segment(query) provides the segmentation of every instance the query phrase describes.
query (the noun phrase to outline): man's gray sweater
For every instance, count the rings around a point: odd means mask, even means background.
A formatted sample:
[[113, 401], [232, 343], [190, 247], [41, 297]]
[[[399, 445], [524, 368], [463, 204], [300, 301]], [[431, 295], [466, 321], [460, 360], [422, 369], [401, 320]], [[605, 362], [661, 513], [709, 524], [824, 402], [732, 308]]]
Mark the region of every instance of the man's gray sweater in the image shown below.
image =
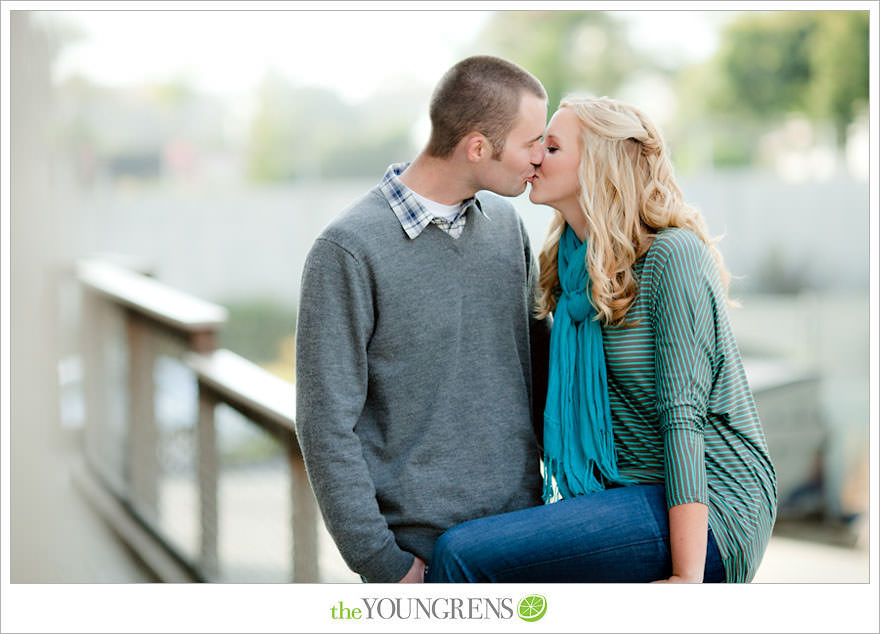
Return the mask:
[[430, 563], [434, 541], [443, 531], [463, 521], [540, 504], [539, 454], [530, 411], [530, 330], [545, 327], [529, 317], [536, 270], [526, 231], [510, 203], [493, 194], [479, 191], [460, 238], [454, 239], [433, 224], [412, 240], [377, 187], [351, 206], [323, 231], [309, 252], [303, 272], [296, 344], [296, 429], [310, 479], [327, 527], [347, 564], [371, 582], [396, 582], [407, 573], [415, 555]]

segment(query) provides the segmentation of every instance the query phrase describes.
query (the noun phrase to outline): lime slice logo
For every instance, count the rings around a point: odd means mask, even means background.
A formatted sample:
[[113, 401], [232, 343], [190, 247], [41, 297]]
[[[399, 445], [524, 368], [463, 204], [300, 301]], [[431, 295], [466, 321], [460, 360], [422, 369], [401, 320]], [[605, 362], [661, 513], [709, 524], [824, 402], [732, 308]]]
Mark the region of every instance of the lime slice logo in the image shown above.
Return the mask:
[[530, 595], [523, 598], [518, 605], [518, 615], [521, 620], [528, 622], [534, 622], [539, 620], [546, 614], [547, 604], [545, 597], [538, 595]]

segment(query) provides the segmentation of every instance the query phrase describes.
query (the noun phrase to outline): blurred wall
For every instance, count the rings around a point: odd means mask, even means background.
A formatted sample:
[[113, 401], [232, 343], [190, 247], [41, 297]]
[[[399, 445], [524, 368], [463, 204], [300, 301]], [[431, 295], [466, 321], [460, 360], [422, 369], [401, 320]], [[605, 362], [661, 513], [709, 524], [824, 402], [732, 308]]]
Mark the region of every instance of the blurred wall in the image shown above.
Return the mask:
[[57, 566], [60, 542], [58, 527], [60, 503], [58, 492], [61, 471], [52, 456], [59, 444], [56, 364], [57, 334], [56, 271], [64, 256], [57, 213], [59, 194], [53, 181], [49, 139], [52, 92], [50, 84], [51, 45], [47, 36], [35, 27], [30, 12], [12, 11], [11, 16], [11, 215], [11, 421], [11, 469], [10, 492], [11, 578], [13, 582], [51, 580], [53, 567]]

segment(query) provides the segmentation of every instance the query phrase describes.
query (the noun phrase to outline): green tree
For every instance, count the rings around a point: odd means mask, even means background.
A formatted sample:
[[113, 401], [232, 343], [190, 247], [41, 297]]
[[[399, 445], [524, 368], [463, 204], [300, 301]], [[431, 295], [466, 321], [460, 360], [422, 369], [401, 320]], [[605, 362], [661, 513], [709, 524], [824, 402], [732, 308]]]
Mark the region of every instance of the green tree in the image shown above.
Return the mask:
[[596, 95], [613, 95], [633, 70], [651, 68], [651, 61], [638, 55], [629, 44], [626, 35], [626, 26], [614, 16], [600, 11], [521, 11], [517, 12], [497, 12], [490, 19], [479, 39], [479, 44], [489, 53], [504, 57], [521, 65], [540, 79], [548, 92], [548, 105], [551, 111], [555, 110], [561, 98], [570, 92], [590, 93]]
[[782, 114], [794, 110], [803, 110], [805, 93], [810, 79], [809, 47], [810, 37], [816, 26], [816, 20], [807, 12], [749, 14], [730, 23], [722, 30], [721, 43], [717, 57], [717, 67], [721, 81], [715, 93], [710, 97], [709, 104], [715, 111], [737, 113], [752, 117], [765, 117], [769, 114]]
[[868, 81], [868, 12], [793, 11], [746, 14], [722, 28], [721, 45], [712, 65], [718, 76], [706, 104], [711, 111], [761, 120], [798, 111], [816, 119], [830, 119], [834, 123], [839, 144], [844, 144], [846, 127], [854, 116], [853, 105], [867, 99]]
[[860, 108], [867, 105], [868, 94], [869, 60], [868, 50], [869, 24], [867, 11], [823, 12], [811, 37], [810, 60], [812, 78], [807, 97], [810, 112], [817, 116], [829, 117], [834, 123], [839, 145], [845, 142], [847, 127]]
[[306, 176], [321, 176], [324, 165], [323, 157], [327, 148], [333, 147], [357, 128], [356, 112], [341, 101], [335, 93], [324, 89], [296, 86], [279, 76], [271, 74], [264, 79], [259, 92], [259, 105], [251, 126], [246, 175], [253, 180], [267, 182], [287, 181]]
[[297, 86], [278, 76], [269, 75], [261, 86], [258, 109], [251, 124], [247, 166], [248, 177], [254, 181], [271, 182], [288, 181], [304, 177], [339, 178], [367, 176], [376, 177], [391, 163], [410, 159], [413, 151], [409, 136], [415, 113], [413, 96], [403, 92], [381, 92], [368, 101], [353, 106], [343, 101], [336, 93], [322, 89]]
[[250, 139], [247, 162], [247, 176], [253, 180], [268, 182], [292, 179], [296, 173], [290, 144], [295, 134], [294, 123], [291, 118], [291, 113], [286, 112], [283, 86], [275, 77], [267, 77], [260, 88], [258, 110], [251, 124]]

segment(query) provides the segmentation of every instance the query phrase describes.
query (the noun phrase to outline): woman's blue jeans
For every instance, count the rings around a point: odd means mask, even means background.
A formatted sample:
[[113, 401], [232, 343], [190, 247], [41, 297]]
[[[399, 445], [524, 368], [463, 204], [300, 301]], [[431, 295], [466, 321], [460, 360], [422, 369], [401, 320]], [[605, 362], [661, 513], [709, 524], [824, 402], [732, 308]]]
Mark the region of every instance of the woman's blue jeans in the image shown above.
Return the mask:
[[[436, 542], [426, 578], [426, 582], [648, 582], [669, 578], [672, 572], [665, 490], [663, 483], [614, 488], [545, 505], [465, 522], [445, 532]], [[725, 574], [718, 548], [710, 528], [703, 582], [724, 582]]]

